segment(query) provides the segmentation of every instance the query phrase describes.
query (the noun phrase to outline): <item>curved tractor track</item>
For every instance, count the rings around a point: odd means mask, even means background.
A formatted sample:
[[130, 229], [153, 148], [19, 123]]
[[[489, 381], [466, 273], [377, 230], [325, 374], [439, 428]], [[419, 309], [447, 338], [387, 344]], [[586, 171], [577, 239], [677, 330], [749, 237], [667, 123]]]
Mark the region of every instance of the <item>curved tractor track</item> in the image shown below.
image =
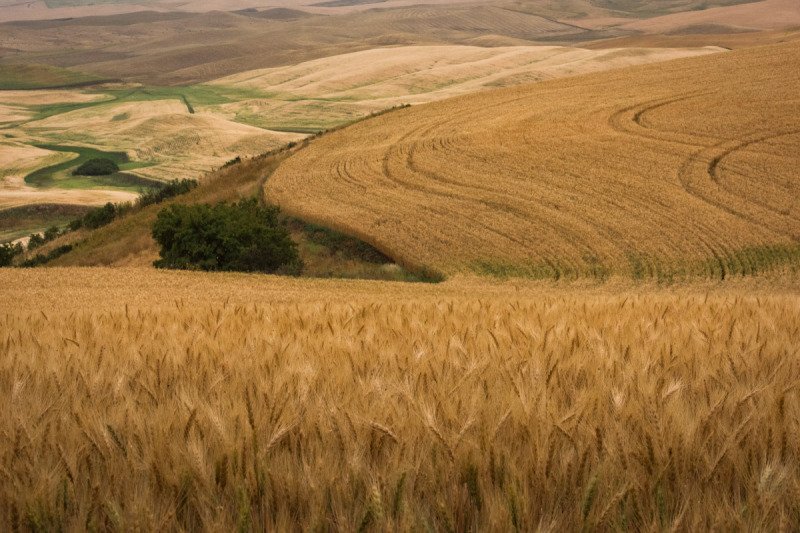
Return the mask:
[[437, 269], [447, 273], [472, 272], [543, 277], [630, 275], [637, 277], [726, 276], [800, 264], [800, 102], [800, 41], [784, 44], [625, 69], [476, 94], [386, 114], [322, 138], [286, 161], [269, 181], [266, 195], [290, 212], [356, 234], [407, 265]]

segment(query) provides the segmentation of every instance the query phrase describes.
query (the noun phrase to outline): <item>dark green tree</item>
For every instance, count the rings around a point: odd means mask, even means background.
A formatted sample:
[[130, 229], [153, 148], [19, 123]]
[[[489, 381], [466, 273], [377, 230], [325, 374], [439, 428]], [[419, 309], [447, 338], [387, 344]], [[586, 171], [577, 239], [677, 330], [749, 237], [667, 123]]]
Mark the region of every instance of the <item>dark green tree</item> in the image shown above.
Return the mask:
[[0, 267], [4, 267], [12, 265], [13, 258], [23, 252], [23, 246], [19, 243], [14, 244], [7, 243], [0, 245]]
[[84, 215], [82, 225], [90, 229], [95, 229], [108, 224], [113, 221], [117, 214], [117, 209], [115, 205], [110, 202], [101, 207], [92, 209]]
[[30, 235], [28, 242], [28, 250], [32, 250], [37, 248], [43, 245], [46, 241], [43, 235], [39, 233], [34, 233]]
[[166, 268], [216, 271], [275, 272], [296, 274], [303, 268], [298, 256], [296, 244], [291, 240], [288, 230], [279, 218], [279, 208], [261, 206], [252, 198], [235, 204], [172, 205], [160, 211], [151, 233], [161, 247], [159, 260], [154, 263], [158, 268]]
[[107, 158], [94, 158], [85, 162], [73, 171], [73, 175], [92, 176], [101, 176], [114, 174], [120, 170], [116, 162]]

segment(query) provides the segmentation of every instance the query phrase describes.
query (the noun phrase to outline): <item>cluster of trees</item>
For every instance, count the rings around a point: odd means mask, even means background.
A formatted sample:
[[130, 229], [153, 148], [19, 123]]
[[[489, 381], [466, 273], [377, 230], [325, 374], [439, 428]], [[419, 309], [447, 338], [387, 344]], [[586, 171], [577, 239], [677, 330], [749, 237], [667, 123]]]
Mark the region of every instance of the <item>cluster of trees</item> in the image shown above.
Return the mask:
[[120, 168], [116, 162], [107, 158], [93, 158], [83, 163], [73, 171], [73, 175], [88, 176], [104, 176], [113, 174], [119, 172]]
[[[197, 186], [198, 182], [192, 179], [185, 179], [171, 181], [160, 188], [147, 190], [141, 194], [134, 204], [128, 203], [113, 204], [109, 202], [100, 207], [90, 209], [83, 216], [72, 221], [64, 228], [53, 226], [41, 233], [34, 233], [30, 235], [27, 247], [28, 252], [32, 251], [57, 238], [70, 232], [83, 228], [96, 229], [106, 225], [130, 210], [160, 203], [170, 198], [189, 192]], [[25, 248], [20, 244], [0, 244], [0, 267], [11, 266], [15, 257], [25, 252]], [[20, 266], [38, 266], [68, 252], [73, 248], [69, 245], [65, 245], [51, 251], [47, 254], [42, 254], [22, 262]]]
[[46, 229], [44, 233], [35, 233], [30, 235], [28, 243], [28, 250], [32, 250], [37, 248], [67, 232], [69, 230], [62, 230], [56, 226], [51, 226], [50, 228]]
[[259, 205], [255, 198], [232, 204], [171, 205], [160, 212], [153, 227], [152, 235], [161, 248], [160, 259], [154, 263], [156, 267], [189, 270], [262, 272], [267, 273], [299, 274], [303, 267], [295, 245], [286, 226], [280, 219], [278, 207]]
[[30, 268], [43, 265], [69, 252], [73, 249], [73, 245], [67, 244], [55, 248], [44, 254], [39, 254], [20, 263], [19, 267]]
[[81, 218], [71, 221], [68, 227], [70, 231], [74, 231], [83, 227], [90, 229], [95, 229], [107, 225], [115, 219], [134, 208], [141, 208], [162, 202], [173, 197], [187, 193], [197, 186], [197, 180], [189, 179], [171, 181], [159, 189], [151, 189], [141, 193], [134, 205], [127, 203], [114, 204], [108, 203], [101, 207], [95, 208], [89, 211]]
[[173, 197], [185, 194], [196, 188], [198, 184], [197, 180], [191, 179], [184, 179], [180, 180], [173, 180], [162, 187], [157, 189], [150, 189], [142, 193], [136, 201], [136, 206], [140, 208], [159, 203]]
[[0, 267], [11, 266], [14, 258], [18, 255], [22, 254], [24, 250], [23, 246], [19, 243], [13, 244], [8, 243], [0, 245]]

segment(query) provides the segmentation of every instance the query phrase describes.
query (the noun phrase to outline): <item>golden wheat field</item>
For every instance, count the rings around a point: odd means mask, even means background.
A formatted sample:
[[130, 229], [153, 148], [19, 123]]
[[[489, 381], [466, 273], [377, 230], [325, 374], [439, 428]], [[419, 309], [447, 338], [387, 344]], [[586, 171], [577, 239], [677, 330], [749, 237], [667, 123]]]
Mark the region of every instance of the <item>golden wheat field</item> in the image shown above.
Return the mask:
[[591, 50], [564, 46], [510, 46], [490, 47], [451, 45], [378, 48], [323, 58], [288, 66], [242, 72], [213, 81], [215, 85], [261, 90], [274, 97], [249, 99], [208, 108], [213, 112], [268, 127], [307, 126], [324, 127], [333, 126], [402, 104], [418, 104], [494, 88], [511, 86], [574, 75], [686, 57], [711, 54], [721, 50], [714, 47], [674, 48], [640, 48]]
[[216, 275], [121, 269], [0, 270], [0, 389], [5, 399], [0, 416], [0, 526], [5, 530], [227, 531], [232, 530], [532, 530], [792, 530], [800, 521], [800, 404], [798, 400], [800, 313], [797, 283], [786, 280], [756, 289], [754, 281], [669, 288], [513, 284], [460, 279], [437, 286], [356, 282], [295, 280], [248, 275]]
[[424, 265], [449, 273], [468, 271], [540, 277], [631, 275], [638, 277], [722, 276], [750, 273], [797, 262], [800, 227], [797, 166], [800, 161], [800, 42], [795, 42], [623, 69], [472, 95], [397, 111], [320, 139], [285, 162], [266, 185], [266, 196], [288, 212], [351, 232], [408, 265]]

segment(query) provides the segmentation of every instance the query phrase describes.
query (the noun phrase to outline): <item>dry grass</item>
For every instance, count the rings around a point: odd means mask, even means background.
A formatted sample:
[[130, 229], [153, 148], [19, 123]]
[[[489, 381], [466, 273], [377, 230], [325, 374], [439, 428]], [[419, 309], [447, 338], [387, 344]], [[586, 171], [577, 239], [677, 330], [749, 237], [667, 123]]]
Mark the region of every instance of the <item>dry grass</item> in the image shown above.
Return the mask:
[[436, 287], [358, 282], [313, 282], [244, 275], [210, 275], [133, 270], [47, 269], [30, 271], [0, 270], [0, 301], [15, 303], [0, 312], [0, 386], [7, 396], [0, 413], [0, 525], [3, 529], [252, 530], [576, 530], [580, 529], [681, 530], [788, 530], [798, 523], [800, 436], [798, 392], [800, 316], [796, 288], [752, 290], [741, 284], [713, 289], [619, 289], [486, 284], [465, 280]]
[[188, 177], [197, 178], [237, 156], [249, 156], [268, 151], [305, 137], [298, 134], [268, 131], [228, 120], [220, 116], [202, 111], [190, 113], [185, 104], [178, 99], [135, 102], [110, 103], [62, 113], [40, 120], [28, 122], [14, 131], [19, 138], [31, 142], [53, 142], [93, 146], [110, 151], [127, 151], [135, 161], [151, 162], [152, 166], [137, 169], [135, 173], [146, 177], [165, 180]]
[[0, 102], [7, 104], [26, 106], [39, 106], [66, 103], [82, 103], [100, 101], [108, 98], [108, 96], [103, 94], [95, 94], [84, 92], [77, 90], [2, 90], [0, 93]]
[[783, 29], [800, 26], [800, 4], [794, 0], [764, 0], [743, 4], [677, 13], [628, 23], [620, 28], [642, 31], [650, 33], [664, 33], [698, 25], [712, 24], [728, 26], [732, 29], [763, 30]]
[[649, 49], [637, 48], [594, 50], [559, 46], [521, 46], [489, 48], [451, 45], [447, 46], [410, 46], [374, 49], [315, 60], [291, 66], [243, 72], [217, 80], [215, 84], [261, 90], [273, 98], [251, 99], [212, 108], [216, 112], [267, 127], [308, 126], [327, 127], [400, 104], [428, 102], [492, 88], [502, 87], [677, 58], [714, 53], [720, 50], [712, 48], [667, 48]]
[[293, 214], [348, 231], [408, 265], [426, 265], [449, 273], [464, 271], [540, 277], [630, 275], [637, 277], [723, 276], [752, 273], [784, 264], [797, 264], [800, 233], [800, 205], [796, 203], [800, 149], [800, 109], [796, 92], [800, 81], [800, 42], [791, 43], [624, 69], [472, 95], [398, 111], [324, 137], [286, 161], [266, 185], [267, 197]]

